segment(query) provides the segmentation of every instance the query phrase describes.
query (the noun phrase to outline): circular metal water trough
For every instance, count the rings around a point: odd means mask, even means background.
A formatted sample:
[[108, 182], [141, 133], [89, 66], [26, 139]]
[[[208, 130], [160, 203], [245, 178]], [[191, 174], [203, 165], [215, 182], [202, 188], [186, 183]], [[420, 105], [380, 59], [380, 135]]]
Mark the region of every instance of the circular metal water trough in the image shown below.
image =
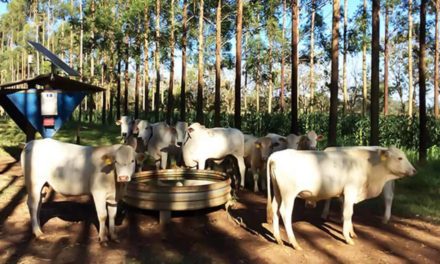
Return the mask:
[[135, 174], [131, 181], [128, 184], [124, 198], [124, 202], [132, 206], [143, 209], [160, 211], [160, 224], [168, 222], [171, 216], [171, 211], [176, 211], [195, 210], [222, 205], [228, 202], [231, 198], [231, 180], [225, 173], [209, 170], [181, 169], [170, 169], [166, 170], [143, 171]]

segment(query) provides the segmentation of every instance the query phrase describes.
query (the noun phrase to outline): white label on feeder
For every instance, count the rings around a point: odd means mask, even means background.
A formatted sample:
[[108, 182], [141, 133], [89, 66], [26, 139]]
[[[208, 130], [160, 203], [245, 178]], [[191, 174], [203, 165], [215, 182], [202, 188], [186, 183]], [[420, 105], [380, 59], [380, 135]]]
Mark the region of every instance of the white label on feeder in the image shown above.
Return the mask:
[[46, 116], [53, 116], [58, 115], [57, 108], [57, 93], [55, 92], [42, 92], [41, 95], [41, 115]]

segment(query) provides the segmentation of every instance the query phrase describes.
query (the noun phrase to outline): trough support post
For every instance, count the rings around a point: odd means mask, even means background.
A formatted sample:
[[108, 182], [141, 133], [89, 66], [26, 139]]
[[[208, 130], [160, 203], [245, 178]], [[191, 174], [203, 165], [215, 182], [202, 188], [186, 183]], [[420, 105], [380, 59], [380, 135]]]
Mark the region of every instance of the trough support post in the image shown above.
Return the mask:
[[161, 210], [159, 213], [159, 221], [160, 225], [164, 225], [170, 222], [171, 216], [171, 211], [165, 210]]

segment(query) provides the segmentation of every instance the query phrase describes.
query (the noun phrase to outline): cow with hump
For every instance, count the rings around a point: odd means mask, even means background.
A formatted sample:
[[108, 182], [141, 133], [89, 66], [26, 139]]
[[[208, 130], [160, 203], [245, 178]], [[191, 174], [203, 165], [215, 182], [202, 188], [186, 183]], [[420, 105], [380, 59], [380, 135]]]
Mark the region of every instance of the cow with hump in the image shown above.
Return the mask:
[[240, 186], [244, 188], [245, 167], [244, 158], [244, 138], [243, 134], [240, 130], [233, 128], [222, 128], [218, 127], [214, 128], [207, 128], [199, 123], [192, 123], [187, 129], [184, 142], [183, 141], [182, 151], [184, 162], [187, 167], [196, 167], [199, 169], [205, 169], [205, 164], [208, 159], [222, 161], [226, 156], [230, 155], [234, 157], [237, 161], [240, 172], [241, 181]]
[[[292, 213], [295, 199], [297, 196], [306, 200], [315, 202], [321, 200], [344, 195], [343, 216], [343, 235], [347, 244], [354, 244], [352, 239], [355, 235], [352, 223], [353, 205], [366, 199], [379, 195], [387, 181], [414, 175], [416, 171], [402, 151], [394, 147], [383, 149], [358, 149], [350, 151], [298, 151], [289, 149], [273, 153], [268, 159], [267, 172], [268, 195], [267, 212], [267, 221], [273, 223], [273, 233], [277, 243], [282, 244], [279, 227], [279, 213], [283, 219], [289, 241], [295, 249], [301, 249], [294, 236], [291, 223]], [[273, 183], [274, 197], [272, 201], [270, 183]]]
[[109, 218], [110, 239], [116, 240], [115, 225], [115, 218], [117, 210], [117, 201], [122, 197], [120, 185], [130, 181], [135, 171], [135, 164], [137, 160], [142, 158], [142, 154], [137, 156], [132, 146], [118, 144], [110, 146], [95, 147], [70, 144], [51, 139], [32, 140], [26, 144], [21, 154], [21, 164], [25, 179], [25, 183], [28, 194], [27, 204], [30, 212], [33, 233], [37, 237], [42, 235], [39, 219], [39, 212], [41, 205], [41, 190], [46, 183], [59, 193], [65, 195], [78, 195], [91, 194], [94, 201], [99, 222], [99, 238], [102, 243], [107, 240], [106, 229], [106, 219]]

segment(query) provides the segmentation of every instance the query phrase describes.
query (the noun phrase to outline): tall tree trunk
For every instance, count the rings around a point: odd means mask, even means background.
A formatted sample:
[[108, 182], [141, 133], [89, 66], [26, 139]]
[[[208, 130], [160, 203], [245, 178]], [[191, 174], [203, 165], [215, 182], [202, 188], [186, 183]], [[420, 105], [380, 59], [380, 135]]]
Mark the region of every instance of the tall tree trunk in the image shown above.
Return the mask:
[[116, 112], [117, 120], [120, 120], [121, 116], [121, 57], [119, 51], [120, 47], [118, 47], [118, 57], [117, 76], [117, 85], [116, 104]]
[[435, 17], [435, 48], [434, 69], [434, 114], [435, 118], [439, 118], [439, 101], [438, 103], [439, 97], [439, 45], [439, 20], [440, 4], [440, 0], [436, 0]]
[[[71, 24], [70, 29], [70, 38], [69, 55], [69, 63], [70, 67], [73, 67], [73, 27]], [[74, 10], [74, 0], [70, 0], [70, 5], [72, 13], [71, 15], [73, 16]], [[38, 62], [39, 64], [38, 56], [37, 59], [37, 74], [39, 74], [39, 69]], [[38, 40], [38, 32], [37, 34], [37, 42]], [[37, 33], [38, 31], [38, 25], [37, 27]]]
[[[107, 96], [108, 88], [102, 92], [102, 107], [101, 122], [104, 126], [106, 124], [107, 108]], [[106, 58], [104, 54], [103, 57], [104, 62], [102, 63], [101, 72], [101, 86], [104, 87], [105, 85], [105, 74], [107, 65], [106, 64]]]
[[328, 146], [336, 146], [337, 130], [337, 119], [338, 97], [338, 75], [339, 71], [338, 54], [338, 35], [340, 16], [340, 4], [339, 0], [333, 0], [333, 8], [332, 31], [332, 48], [331, 75], [330, 98], [329, 130]]
[[198, 49], [198, 75], [197, 96], [196, 117], [196, 121], [202, 124], [203, 124], [203, 69], [204, 71], [203, 64], [203, 40], [204, 42], [203, 33], [203, 25], [204, 7], [203, 9], [204, 2], [205, 1], [201, 0], [199, 2], [199, 26]]
[[298, 56], [299, 22], [299, 5], [298, 0], [292, 0], [292, 23], [291, 54], [292, 71], [291, 84], [291, 133], [299, 134], [298, 113]]
[[367, 67], [366, 63], [367, 49], [367, 41], [366, 43], [367, 35], [367, 2], [368, 1], [364, 0], [363, 5], [363, 22], [365, 26], [364, 29], [363, 33], [362, 48], [362, 63], [363, 81], [362, 97], [363, 97], [362, 103], [363, 101], [362, 108], [362, 115], [365, 115], [367, 110]]
[[159, 53], [160, 46], [159, 42], [160, 36], [160, 0], [156, 0], [156, 17], [155, 38], [155, 42], [156, 46], [155, 53], [155, 60], [156, 80], [156, 84], [155, 101], [154, 99], [155, 107], [155, 119], [157, 123], [159, 120], [159, 107], [160, 103], [159, 99], [160, 93], [160, 84], [161, 80], [160, 73], [160, 64], [159, 60], [160, 52]]
[[128, 91], [129, 89], [129, 58], [129, 40], [128, 31], [125, 36], [125, 43], [126, 47], [125, 54], [125, 58], [124, 65], [125, 63], [124, 80], [124, 106], [123, 104], [124, 110], [124, 115], [127, 116], [128, 114], [128, 99], [129, 95]]
[[408, 29], [408, 80], [409, 90], [408, 111], [408, 115], [412, 117], [413, 111], [413, 97], [414, 93], [413, 80], [413, 68], [412, 47], [412, 29], [413, 25], [412, 12], [412, 0], [408, 0], [408, 20], [409, 24]]
[[425, 64], [425, 53], [426, 45], [425, 41], [426, 35], [426, 12], [427, 0], [421, 0], [420, 17], [419, 43], [419, 113], [420, 123], [419, 127], [420, 131], [419, 138], [419, 162], [426, 162], [427, 154], [427, 148], [428, 132], [427, 127], [426, 104], [426, 80], [425, 73], [426, 69]]
[[280, 75], [281, 73], [280, 80], [280, 103], [279, 101], [280, 107], [280, 111], [283, 112], [285, 111], [285, 100], [284, 95], [285, 91], [284, 82], [284, 72], [285, 64], [284, 51], [285, 31], [286, 10], [286, 0], [283, 0], [282, 17], [283, 15], [282, 22], [282, 35], [281, 44], [282, 42], [281, 51], [281, 70]]
[[171, 120], [173, 116], [174, 108], [174, 93], [173, 89], [174, 81], [174, 47], [175, 43], [174, 34], [174, 0], [171, 0], [170, 21], [171, 26], [170, 39], [170, 74], [169, 81], [168, 98], [167, 121], [168, 124], [171, 124]]
[[[81, 77], [81, 80], [83, 80], [83, 30], [84, 25], [83, 18], [82, 1], [80, 1], [79, 4], [80, 22], [80, 62], [79, 69]], [[44, 35], [44, 29], [43, 31], [43, 37]], [[44, 42], [44, 36], [43, 38], [43, 44]]]
[[269, 64], [268, 66], [269, 70], [269, 80], [268, 87], [268, 112], [269, 114], [272, 113], [272, 96], [273, 92], [272, 77], [272, 59], [271, 61], [272, 55], [272, 42], [269, 38], [268, 40], [269, 44], [268, 50]]
[[388, 67], [389, 61], [389, 49], [388, 42], [389, 38], [388, 34], [389, 30], [389, 4], [387, 1], [385, 4], [385, 22], [384, 51], [384, 115], [386, 116], [388, 113], [388, 96], [389, 92], [388, 85], [388, 75], [389, 71]]
[[236, 128], [241, 129], [241, 66], [242, 32], [242, 27], [243, 5], [243, 0], [237, 0], [237, 4], [236, 27], [236, 62], [235, 85], [235, 99], [234, 104], [235, 102], [234, 124]]
[[134, 113], [134, 117], [135, 119], [139, 118], [139, 92], [140, 74], [140, 61], [138, 58], [136, 61], [136, 65], [135, 82], [135, 103], [134, 108], [135, 106]]
[[[95, 27], [94, 22], [95, 14], [95, 2], [96, 1], [92, 0], [90, 2], [90, 8], [91, 16], [92, 20], [90, 24], [91, 43], [90, 58], [90, 81], [93, 85], [94, 81], [94, 74], [95, 70], [94, 61], [94, 44], [95, 42], [94, 37]], [[91, 93], [87, 95], [87, 98], [88, 106], [87, 108], [87, 103], [86, 106], [86, 110], [88, 107], [89, 114], [89, 124], [91, 124], [93, 120], [93, 114], [94, 94]]]
[[312, 0], [312, 4], [311, 2], [312, 8], [311, 18], [310, 37], [311, 37], [310, 42], [310, 107], [310, 111], [313, 112], [314, 98], [314, 87], [315, 83], [314, 78], [314, 37], [315, 17], [315, 13], [316, 9], [315, 0]]
[[371, 97], [370, 114], [371, 130], [370, 141], [370, 145], [375, 146], [379, 145], [379, 88], [379, 69], [380, 57], [379, 58], [380, 49], [380, 0], [373, 0], [372, 11], [372, 41], [371, 64]]
[[143, 51], [144, 57], [144, 103], [145, 115], [147, 116], [149, 112], [149, 102], [148, 98], [149, 92], [149, 61], [148, 52], [149, 44], [148, 40], [149, 26], [149, 18], [148, 14], [149, 10], [149, 6], [148, 3], [145, 3], [144, 10], [144, 36], [143, 34], [144, 40], [144, 53]]
[[348, 12], [348, 7], [347, 0], [344, 0], [344, 26], [343, 31], [344, 45], [343, 50], [344, 48], [343, 55], [343, 98], [344, 102], [343, 107], [344, 114], [347, 110], [348, 105], [347, 76], [347, 57], [348, 47], [347, 32]]
[[187, 35], [187, 11], [188, 5], [187, 0], [183, 0], [182, 29], [182, 40], [181, 38], [182, 46], [182, 68], [181, 79], [180, 110], [180, 120], [185, 122], [186, 118], [186, 111], [185, 107], [186, 95], [186, 57]]
[[221, 87], [221, 17], [222, 1], [218, 0], [217, 10], [216, 15], [216, 53], [215, 76], [216, 74], [215, 83], [215, 101], [214, 106], [215, 110], [214, 117], [214, 126], [219, 128], [220, 124], [220, 119], [221, 99], [221, 95], [220, 91]]

